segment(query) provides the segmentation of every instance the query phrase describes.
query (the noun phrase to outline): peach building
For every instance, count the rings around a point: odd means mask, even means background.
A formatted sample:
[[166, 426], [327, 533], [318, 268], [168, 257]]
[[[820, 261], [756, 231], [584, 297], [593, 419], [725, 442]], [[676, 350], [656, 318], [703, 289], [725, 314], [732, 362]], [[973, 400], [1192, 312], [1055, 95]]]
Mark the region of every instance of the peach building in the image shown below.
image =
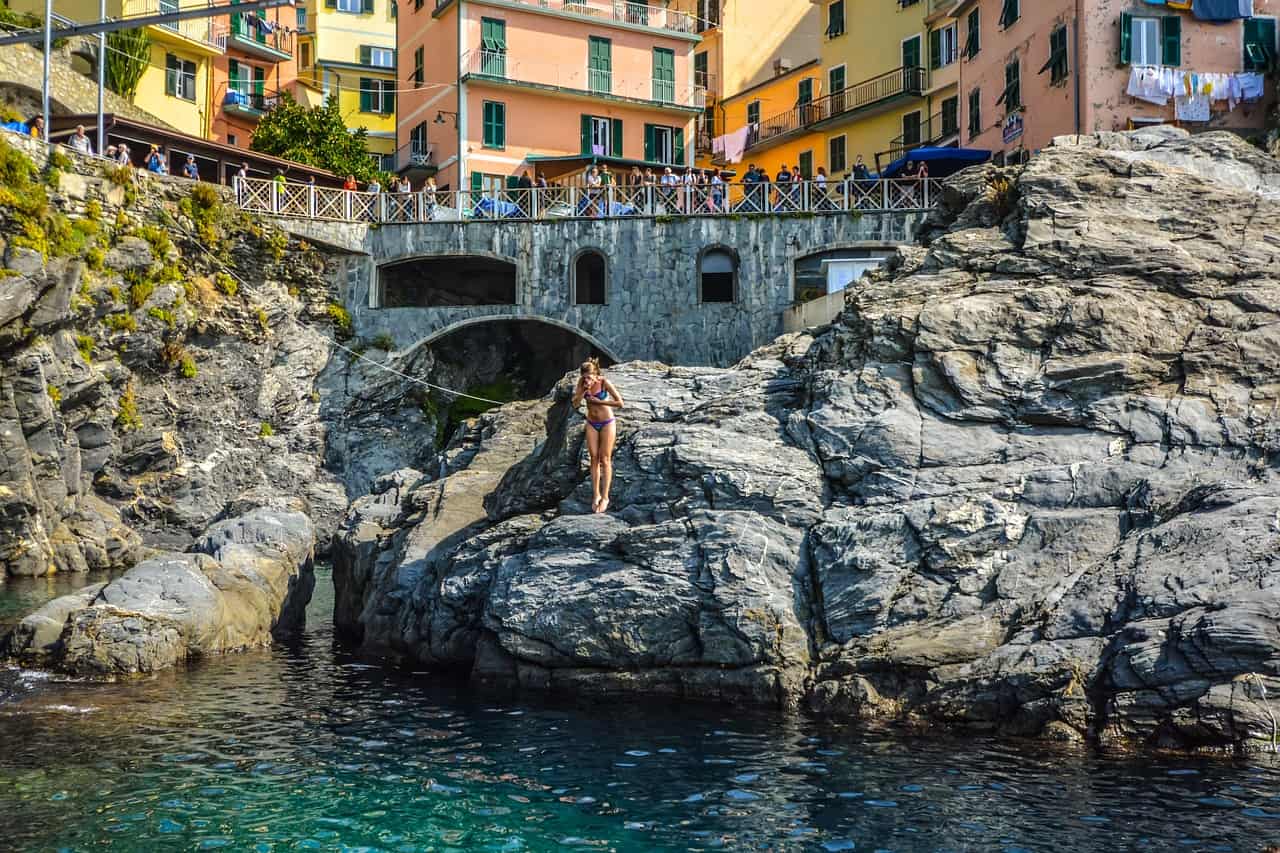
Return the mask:
[[700, 40], [694, 16], [662, 6], [622, 0], [413, 0], [400, 7], [398, 39], [402, 87], [397, 124], [397, 169], [414, 180], [434, 173], [439, 187], [488, 191], [509, 185], [524, 171], [540, 172], [553, 182], [570, 182], [591, 162], [610, 163], [615, 170], [633, 165], [680, 166], [692, 163], [694, 125], [705, 104], [705, 86], [695, 85], [692, 56]]
[[[1280, 0], [1253, 0], [1254, 18], [1217, 23], [1199, 20], [1192, 11], [1135, 0], [961, 0], [952, 13], [959, 24], [962, 63], [960, 75], [963, 146], [991, 150], [998, 161], [1017, 160], [1045, 146], [1056, 135], [1127, 129], [1146, 124], [1175, 122], [1191, 130], [1228, 129], [1246, 133], [1262, 129], [1268, 106], [1276, 100], [1274, 82], [1265, 77], [1260, 98], [1247, 91], [1245, 100], [1196, 97], [1157, 103], [1163, 97], [1158, 80], [1171, 81], [1185, 97], [1188, 76], [1203, 88], [1205, 80], [1228, 81], [1228, 75], [1250, 74], [1237, 80], [1257, 84], [1255, 73], [1273, 68], [1278, 48], [1276, 16], [1280, 14]], [[1128, 94], [1135, 68], [1146, 69], [1152, 90], [1140, 98]]]
[[305, 30], [305, 9], [285, 6], [251, 13], [232, 13], [225, 22], [225, 54], [214, 58], [212, 65], [212, 118], [210, 135], [213, 140], [242, 148], [248, 148], [259, 118], [274, 104], [280, 91], [290, 91], [297, 76], [295, 37], [301, 23]]

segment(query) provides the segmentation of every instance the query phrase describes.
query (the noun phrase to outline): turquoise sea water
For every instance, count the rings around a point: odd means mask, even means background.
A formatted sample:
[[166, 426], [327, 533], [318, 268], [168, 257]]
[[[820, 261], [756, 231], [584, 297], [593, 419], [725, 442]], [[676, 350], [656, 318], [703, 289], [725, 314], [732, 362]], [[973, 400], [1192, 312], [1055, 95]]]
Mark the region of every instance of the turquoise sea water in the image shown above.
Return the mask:
[[[336, 649], [329, 623], [333, 590], [322, 576], [306, 637], [295, 645], [212, 660], [192, 669], [141, 681], [108, 685], [60, 682], [16, 670], [0, 671], [0, 850], [251, 850], [520, 851], [524, 850], [1017, 851], [1253, 851], [1280, 839], [1280, 764], [1271, 759], [1110, 758], [974, 739], [904, 739], [837, 724], [670, 703], [553, 707], [534, 697], [485, 697], [431, 675], [384, 671]], [[21, 584], [0, 587], [0, 615], [22, 594], [29, 605], [44, 593]]]

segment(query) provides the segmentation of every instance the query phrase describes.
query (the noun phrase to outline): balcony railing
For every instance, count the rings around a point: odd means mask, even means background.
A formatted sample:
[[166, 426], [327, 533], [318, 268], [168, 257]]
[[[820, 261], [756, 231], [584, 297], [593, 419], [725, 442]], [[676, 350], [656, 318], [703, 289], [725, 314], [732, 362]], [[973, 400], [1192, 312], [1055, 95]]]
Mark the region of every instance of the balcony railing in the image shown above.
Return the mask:
[[[161, 28], [219, 51], [224, 51], [227, 34], [226, 22], [198, 18], [156, 25]], [[124, 17], [174, 12], [179, 11], [180, 5], [178, 0], [125, 0], [122, 13]], [[206, 5], [213, 5], [212, 0], [206, 0]], [[192, 8], [189, 3], [181, 9]]]
[[702, 108], [705, 104], [705, 90], [696, 86], [681, 86], [675, 82], [650, 78], [627, 78], [615, 73], [573, 65], [561, 65], [514, 58], [503, 52], [473, 49], [462, 57], [462, 74], [477, 77], [615, 97], [689, 108]]
[[[632, 0], [507, 0], [510, 2], [528, 6], [532, 8], [568, 12], [589, 16], [602, 20], [632, 25], [649, 27], [690, 34], [701, 31], [694, 15]], [[448, 6], [454, 0], [436, 0], [435, 7], [438, 11]]]
[[273, 30], [269, 34], [260, 26], [255, 24], [256, 16], [252, 13], [233, 13], [230, 17], [229, 37], [277, 52], [292, 55], [292, 34], [285, 31], [284, 27], [272, 24]]
[[429, 168], [435, 166], [434, 145], [429, 142], [416, 142], [412, 141], [399, 147], [395, 154], [395, 171], [402, 171], [412, 168]]
[[252, 91], [244, 92], [229, 88], [225, 93], [223, 99], [224, 108], [229, 108], [240, 113], [264, 113], [275, 107], [280, 101], [281, 97], [279, 93], [274, 91]]
[[917, 148], [936, 145], [959, 133], [958, 115], [953, 115], [944, 120], [943, 113], [937, 113], [922, 122], [915, 134], [903, 134], [892, 140], [888, 150], [877, 154], [877, 170], [883, 156], [885, 166]]
[[868, 180], [864, 181], [721, 184], [710, 183], [600, 187], [558, 186], [534, 189], [504, 189], [481, 193], [421, 190], [409, 193], [371, 193], [257, 179], [244, 179], [236, 181], [237, 204], [247, 211], [313, 219], [407, 223], [462, 221], [525, 221], [576, 218], [637, 218], [663, 216], [702, 216], [870, 213], [903, 213], [930, 210], [938, 199], [938, 182], [934, 179]]
[[921, 96], [927, 85], [927, 70], [921, 67], [902, 67], [883, 75], [858, 83], [814, 101], [798, 105], [785, 112], [772, 116], [757, 123], [748, 134], [747, 151], [773, 139], [827, 120], [875, 106], [901, 96]]

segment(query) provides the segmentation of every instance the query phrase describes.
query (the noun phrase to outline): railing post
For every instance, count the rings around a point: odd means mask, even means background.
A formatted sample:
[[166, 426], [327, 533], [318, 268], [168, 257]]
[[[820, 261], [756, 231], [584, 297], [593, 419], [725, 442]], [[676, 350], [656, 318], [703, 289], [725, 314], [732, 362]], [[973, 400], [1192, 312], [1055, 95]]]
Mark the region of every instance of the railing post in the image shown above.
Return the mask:
[[316, 187], [313, 185], [308, 185], [308, 214], [309, 218], [316, 218], [317, 209], [316, 204]]
[[344, 190], [343, 209], [343, 216], [346, 221], [353, 221], [353, 191], [349, 190]]
[[579, 207], [578, 192], [579, 188], [575, 185], [571, 185], [569, 188], [569, 198], [572, 216], [576, 217], [580, 215]]
[[802, 184], [802, 212], [811, 212], [812, 208], [811, 196], [812, 180], [805, 180]]
[[930, 190], [933, 179], [927, 178], [924, 180], [923, 197], [923, 206], [927, 211], [930, 207]]
[[529, 204], [530, 210], [530, 218], [535, 220], [539, 218], [539, 199], [540, 195], [539, 188], [535, 186], [529, 190], [530, 196], [530, 200]]
[[890, 204], [889, 179], [880, 178], [881, 185], [882, 197], [881, 211], [886, 211], [890, 209]]

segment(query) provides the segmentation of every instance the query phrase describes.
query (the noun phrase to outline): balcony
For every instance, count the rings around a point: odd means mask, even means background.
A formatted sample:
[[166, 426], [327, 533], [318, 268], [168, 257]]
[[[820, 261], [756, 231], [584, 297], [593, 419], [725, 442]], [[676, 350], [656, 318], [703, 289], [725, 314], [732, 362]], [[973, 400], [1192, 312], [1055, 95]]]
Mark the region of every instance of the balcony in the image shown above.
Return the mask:
[[277, 92], [254, 91], [246, 92], [229, 89], [223, 96], [223, 109], [226, 113], [256, 120], [279, 103], [281, 95]]
[[[696, 18], [691, 14], [631, 0], [502, 0], [505, 6], [528, 7], [532, 12], [541, 10], [573, 17], [583, 17], [593, 21], [646, 27], [692, 36], [701, 31]], [[455, 0], [436, 0], [435, 9], [438, 14], [452, 4]]]
[[877, 171], [914, 150], [923, 147], [941, 147], [956, 141], [959, 135], [958, 113], [953, 113], [945, 116], [941, 113], [937, 113], [923, 121], [914, 133], [905, 133], [891, 141], [889, 149], [876, 154]]
[[395, 172], [402, 174], [410, 170], [426, 170], [434, 174], [437, 168], [434, 152], [434, 145], [427, 141], [422, 142], [410, 141], [398, 149], [395, 154]]
[[272, 23], [266, 25], [273, 28], [272, 32], [265, 32], [256, 15], [252, 13], [233, 13], [230, 17], [230, 25], [226, 41], [227, 48], [273, 62], [285, 61], [291, 58], [293, 50], [292, 35], [285, 32], [283, 27]]
[[625, 78], [618, 74], [582, 66], [553, 64], [513, 58], [508, 53], [473, 49], [463, 56], [461, 75], [464, 81], [488, 82], [593, 99], [603, 98], [635, 103], [646, 106], [685, 111], [702, 110], [706, 102], [705, 89], [697, 86], [679, 86], [675, 81], [659, 80], [649, 77]]
[[[193, 19], [146, 27], [148, 34], [158, 41], [184, 47], [209, 55], [223, 54], [228, 32], [224, 22], [205, 19]], [[122, 9], [122, 17], [169, 13], [204, 5], [214, 5], [209, 1], [200, 4], [188, 3], [180, 6], [179, 0], [125, 0]]]

